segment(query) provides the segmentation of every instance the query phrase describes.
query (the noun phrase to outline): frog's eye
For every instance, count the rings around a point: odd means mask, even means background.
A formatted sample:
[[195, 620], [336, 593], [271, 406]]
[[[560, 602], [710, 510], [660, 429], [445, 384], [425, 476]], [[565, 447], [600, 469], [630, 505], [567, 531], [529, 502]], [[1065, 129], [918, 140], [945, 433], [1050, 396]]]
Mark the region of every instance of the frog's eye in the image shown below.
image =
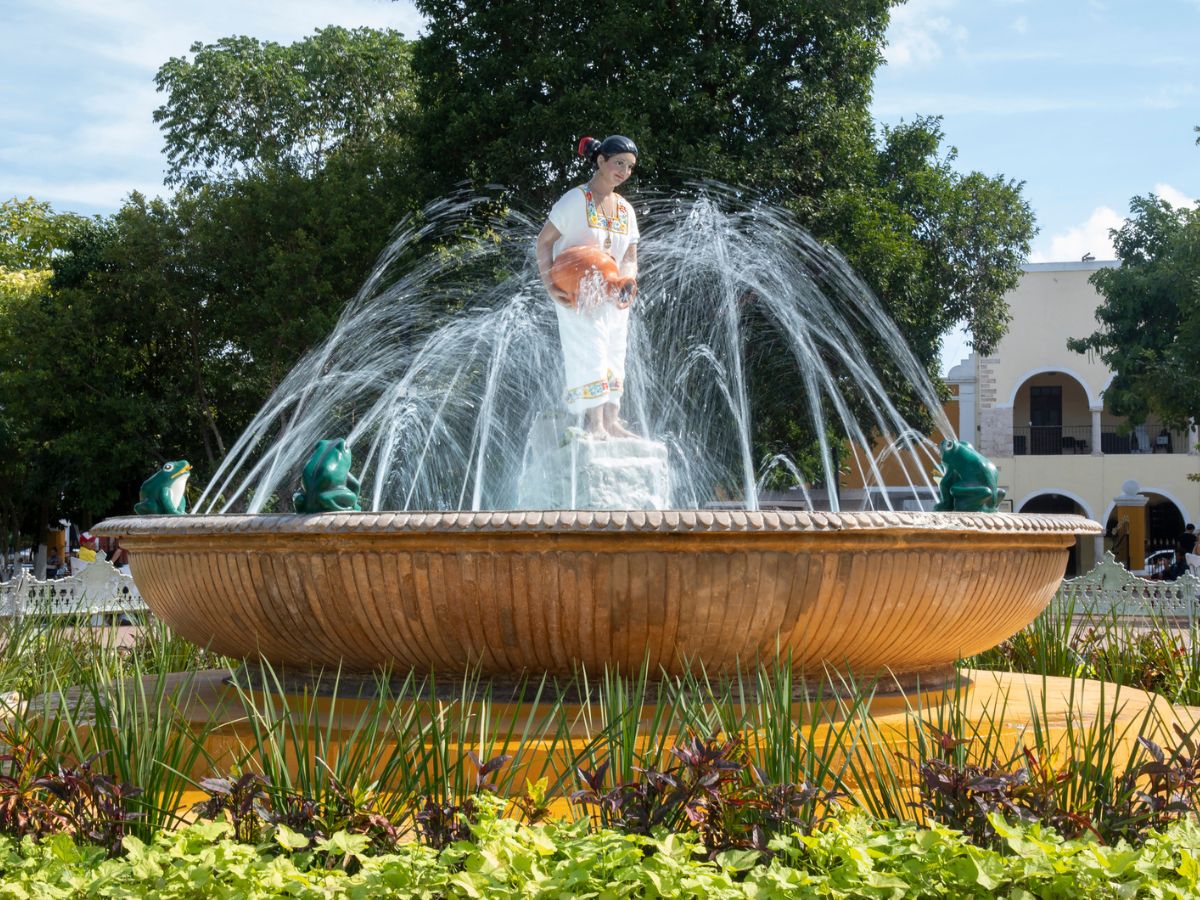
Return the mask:
[[163, 470], [170, 473], [174, 468], [174, 463], [169, 462], [163, 465]]
[[940, 447], [941, 451], [945, 452], [950, 450], [954, 447], [954, 442], [948, 439], [942, 441]]

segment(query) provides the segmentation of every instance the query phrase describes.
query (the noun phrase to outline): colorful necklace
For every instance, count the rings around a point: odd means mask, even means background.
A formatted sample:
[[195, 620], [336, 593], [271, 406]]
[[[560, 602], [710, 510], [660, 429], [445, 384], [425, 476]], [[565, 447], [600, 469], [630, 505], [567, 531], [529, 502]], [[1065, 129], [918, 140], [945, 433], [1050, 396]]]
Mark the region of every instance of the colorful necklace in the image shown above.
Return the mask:
[[602, 204], [603, 201], [597, 202], [593, 193], [589, 186], [587, 194], [592, 203], [597, 219], [603, 221], [603, 229], [605, 233], [603, 248], [606, 250], [610, 250], [612, 246], [612, 233], [614, 225], [614, 221], [619, 213], [619, 204], [613, 216], [609, 217], [604, 210]]

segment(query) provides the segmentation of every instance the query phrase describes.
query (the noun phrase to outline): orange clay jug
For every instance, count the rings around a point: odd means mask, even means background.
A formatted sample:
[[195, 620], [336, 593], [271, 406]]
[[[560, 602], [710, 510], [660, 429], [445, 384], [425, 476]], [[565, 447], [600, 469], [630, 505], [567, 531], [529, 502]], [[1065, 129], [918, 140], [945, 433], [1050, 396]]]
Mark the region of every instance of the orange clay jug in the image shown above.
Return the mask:
[[618, 308], [626, 308], [631, 304], [637, 292], [636, 278], [620, 276], [616, 262], [609, 253], [596, 246], [581, 245], [565, 249], [556, 258], [550, 271], [550, 278], [554, 285], [568, 294], [572, 306], [578, 306], [581, 283], [590, 278], [598, 279], [601, 289], [601, 296], [614, 302]]

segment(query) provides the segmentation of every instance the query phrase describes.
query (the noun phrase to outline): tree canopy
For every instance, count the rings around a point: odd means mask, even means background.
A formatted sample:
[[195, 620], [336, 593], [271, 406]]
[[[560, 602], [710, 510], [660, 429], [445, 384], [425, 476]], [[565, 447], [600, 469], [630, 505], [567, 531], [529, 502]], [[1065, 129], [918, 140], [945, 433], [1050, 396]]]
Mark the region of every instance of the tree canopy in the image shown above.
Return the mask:
[[472, 0], [417, 0], [430, 25], [415, 51], [423, 158], [444, 189], [465, 178], [510, 186], [544, 207], [585, 170], [571, 152], [582, 133], [626, 133], [639, 141], [639, 180], [668, 188], [684, 179], [703, 177], [756, 188], [773, 200], [812, 196], [826, 180], [853, 177], [849, 165], [870, 134], [869, 100], [874, 69], [879, 65], [890, 0], [731, 2], [712, 0], [655, 1], [635, 4], [550, 4], [535, 0], [496, 4]]
[[162, 200], [132, 194], [117, 213], [100, 222], [55, 212], [45, 203], [13, 200], [0, 208], [0, 466], [21, 467], [0, 489], [0, 504], [30, 529], [47, 508], [82, 523], [131, 508], [140, 483], [163, 459], [187, 457], [201, 484], [270, 391], [301, 355], [329, 331], [346, 300], [355, 293], [398, 220], [418, 206], [411, 155], [412, 86], [408, 43], [393, 31], [325, 29], [289, 48], [237, 37], [194, 48], [194, 60], [171, 59], [158, 76], [167, 101], [160, 113], [177, 191]]
[[242, 36], [224, 38], [212, 44], [196, 43], [191, 46], [192, 59], [173, 57], [161, 67], [154, 81], [167, 100], [153, 115], [163, 131], [169, 164], [168, 183], [226, 180], [238, 176], [283, 168], [309, 177], [323, 168], [332, 154], [379, 148], [407, 138], [415, 109], [409, 43], [395, 30], [325, 28], [287, 47]]
[[996, 345], [1008, 319], [1002, 295], [1015, 285], [1034, 225], [1019, 182], [979, 173], [958, 174], [936, 116], [877, 133], [869, 109], [874, 72], [880, 63], [891, 0], [730, 2], [687, 0], [626, 6], [553, 4], [524, 0], [499, 5], [473, 0], [417, 0], [431, 24], [413, 54], [418, 80], [420, 157], [442, 191], [465, 178], [508, 186], [517, 200], [542, 210], [569, 185], [588, 177], [573, 149], [581, 134], [625, 133], [635, 138], [641, 151], [635, 183], [670, 190], [698, 177], [726, 182], [790, 207], [815, 234], [841, 248], [883, 300], [921, 359], [933, 368], [941, 337], [960, 321], [969, 323], [976, 347], [986, 353]]
[[[164, 102], [154, 115], [164, 134], [171, 194], [155, 200], [132, 194], [117, 214], [98, 222], [55, 212], [37, 201], [11, 201], [0, 208], [0, 466], [21, 466], [21, 492], [0, 488], [11, 509], [56, 506], [82, 522], [129, 507], [140, 481], [161, 458], [190, 458], [200, 484], [265, 398], [301, 355], [323, 337], [367, 274], [398, 220], [462, 183], [505, 186], [507, 201], [540, 214], [564, 188], [587, 177], [572, 148], [583, 133], [627, 132], [642, 148], [637, 184], [671, 192], [700, 177], [730, 184], [789, 208], [816, 236], [841, 248], [898, 324], [903, 337], [932, 372], [942, 336], [959, 321], [968, 321], [980, 351], [992, 348], [1006, 325], [1003, 295], [1016, 281], [1034, 226], [1019, 183], [998, 175], [958, 172], [936, 116], [880, 130], [870, 116], [869, 101], [892, 0], [733, 0], [657, 0], [633, 5], [417, 0], [429, 23], [426, 35], [412, 43], [391, 30], [327, 28], [288, 46], [241, 36], [192, 45], [189, 55], [168, 59], [155, 78]], [[759, 447], [804, 459], [808, 439], [773, 372], [762, 370]], [[890, 383], [888, 348], [876, 347], [873, 360]]]
[[1131, 217], [1112, 235], [1120, 266], [1097, 271], [1091, 279], [1103, 299], [1095, 314], [1100, 328], [1089, 336], [1069, 339], [1068, 348], [1080, 353], [1097, 353], [1115, 376], [1105, 392], [1106, 405], [1116, 415], [1127, 416], [1132, 423], [1140, 423], [1152, 416], [1170, 426], [1184, 430], [1192, 420], [1200, 419], [1200, 207], [1176, 208], [1160, 197], [1152, 195], [1131, 200]]
[[[416, 0], [430, 27], [413, 52], [421, 113], [417, 153], [441, 190], [465, 179], [508, 186], [515, 202], [543, 211], [566, 188], [587, 178], [586, 165], [572, 153], [581, 134], [627, 133], [640, 145], [638, 172], [624, 192], [635, 194], [640, 183], [671, 192], [699, 178], [728, 183], [788, 208], [818, 237], [838, 247], [881, 300], [912, 350], [936, 378], [941, 338], [962, 320], [969, 324], [976, 349], [990, 353], [1004, 332], [1008, 317], [1004, 294], [1015, 286], [1035, 227], [1020, 183], [1000, 176], [955, 171], [955, 149], [944, 147], [940, 119], [926, 116], [894, 128], [876, 129], [869, 108], [874, 72], [880, 63], [891, 0], [755, 0], [660, 0], [630, 6], [553, 4], [524, 0], [498, 5], [476, 0]], [[801, 396], [802, 386], [779, 387], [792, 373], [764, 374], [756, 438], [766, 452], [802, 457], [811, 434], [797, 424], [794, 408], [774, 410], [781, 396]], [[898, 390], [895, 399], [916, 424], [927, 424], [914, 397], [904, 395], [889, 346], [870, 345], [871, 363]]]

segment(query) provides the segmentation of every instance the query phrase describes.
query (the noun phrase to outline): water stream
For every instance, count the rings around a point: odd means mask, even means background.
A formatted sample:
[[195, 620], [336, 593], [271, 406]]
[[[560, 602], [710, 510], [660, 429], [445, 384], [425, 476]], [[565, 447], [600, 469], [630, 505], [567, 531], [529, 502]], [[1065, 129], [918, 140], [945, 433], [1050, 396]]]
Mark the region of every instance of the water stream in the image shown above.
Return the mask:
[[[479, 200], [448, 198], [402, 225], [331, 334], [284, 379], [226, 457], [196, 506], [201, 512], [287, 512], [299, 472], [318, 438], [345, 436], [353, 451], [364, 510], [514, 509], [530, 431], [539, 423], [561, 430], [571, 424], [560, 410], [564, 389], [554, 311], [538, 279], [532, 244], [542, 221], [510, 209], [474, 240], [429, 252], [442, 239], [459, 232]], [[709, 186], [682, 197], [635, 200], [641, 229], [639, 291], [632, 318], [623, 416], [637, 432], [668, 447], [672, 507], [695, 508], [715, 503], [756, 508], [764, 479], [785, 470], [808, 506], [838, 509], [838, 491], [813, 491], [794, 461], [777, 454], [758, 462], [753, 447], [755, 379], [767, 372], [787, 371], [795, 416], [807, 418], [817, 441], [817, 482], [833, 484], [848, 452], [870, 483], [880, 484], [882, 460], [893, 457], [910, 486], [927, 492], [935, 447], [904, 420], [869, 363], [871, 345], [884, 348], [893, 369], [908, 381], [945, 435], [953, 433], [932, 385], [876, 299], [836, 251], [814, 239], [780, 209], [739, 200], [730, 192]], [[874, 491], [858, 503], [888, 508], [888, 492]]]

